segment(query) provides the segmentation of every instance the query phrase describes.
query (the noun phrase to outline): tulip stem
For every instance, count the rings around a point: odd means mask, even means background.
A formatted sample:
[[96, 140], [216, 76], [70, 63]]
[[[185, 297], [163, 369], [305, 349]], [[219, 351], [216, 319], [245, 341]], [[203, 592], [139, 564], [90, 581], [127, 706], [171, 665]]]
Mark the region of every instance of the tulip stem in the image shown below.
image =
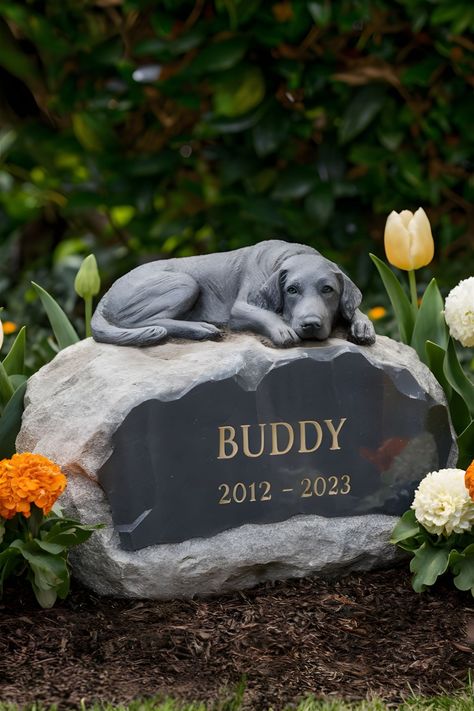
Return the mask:
[[418, 310], [418, 303], [417, 290], [415, 274], [415, 270], [408, 270], [409, 283], [411, 299], [413, 308], [415, 312]]
[[92, 336], [91, 328], [92, 308], [92, 296], [84, 296], [85, 306], [85, 332], [86, 338]]

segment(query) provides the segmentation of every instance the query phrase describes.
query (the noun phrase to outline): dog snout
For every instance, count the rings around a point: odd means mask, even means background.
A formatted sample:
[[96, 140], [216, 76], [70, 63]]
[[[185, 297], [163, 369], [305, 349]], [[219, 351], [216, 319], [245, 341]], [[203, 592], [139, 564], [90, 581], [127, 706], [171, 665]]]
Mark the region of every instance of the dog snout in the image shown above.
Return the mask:
[[304, 332], [308, 332], [316, 331], [320, 329], [322, 325], [322, 319], [319, 317], [309, 317], [311, 318], [306, 318], [301, 322], [300, 326]]

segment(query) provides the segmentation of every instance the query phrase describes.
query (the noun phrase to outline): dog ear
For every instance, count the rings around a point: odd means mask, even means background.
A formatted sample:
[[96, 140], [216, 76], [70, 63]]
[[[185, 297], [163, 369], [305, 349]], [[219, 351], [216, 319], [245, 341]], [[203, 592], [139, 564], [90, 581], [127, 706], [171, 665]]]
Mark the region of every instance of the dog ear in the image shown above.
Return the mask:
[[340, 304], [339, 306], [342, 317], [349, 322], [351, 321], [357, 308], [358, 308], [362, 300], [362, 294], [358, 288], [343, 272], [339, 272], [337, 275], [342, 286], [342, 293], [340, 299]]
[[281, 269], [274, 272], [265, 282], [257, 293], [254, 299], [254, 304], [264, 309], [278, 313], [282, 311], [283, 305], [282, 291], [286, 278], [287, 270]]

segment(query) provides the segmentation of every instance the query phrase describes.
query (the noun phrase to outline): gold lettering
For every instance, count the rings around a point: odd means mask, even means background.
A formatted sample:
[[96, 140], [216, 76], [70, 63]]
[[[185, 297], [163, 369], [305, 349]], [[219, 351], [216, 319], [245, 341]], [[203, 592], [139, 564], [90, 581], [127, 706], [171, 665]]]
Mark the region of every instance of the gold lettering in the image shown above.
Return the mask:
[[332, 442], [330, 450], [337, 450], [341, 449], [338, 440], [338, 436], [344, 423], [346, 422], [347, 418], [344, 417], [340, 419], [339, 427], [335, 430], [333, 424], [332, 419], [328, 419], [324, 420], [324, 421], [327, 426], [329, 431], [332, 436]]
[[260, 450], [256, 453], [252, 453], [249, 448], [249, 431], [250, 425], [241, 425], [242, 433], [242, 444], [243, 452], [247, 457], [254, 458], [261, 456], [263, 454], [265, 442], [265, 434], [264, 432], [265, 424], [259, 424], [260, 430]]
[[[316, 451], [320, 447], [322, 440], [323, 436], [323, 432], [321, 427], [319, 423], [315, 421], [299, 421], [300, 429], [300, 446], [299, 453], [310, 453]], [[306, 425], [313, 425], [317, 433], [316, 444], [311, 448], [307, 448], [306, 435]]]
[[[219, 452], [218, 459], [228, 459], [233, 458], [237, 454], [238, 450], [238, 446], [235, 440], [235, 428], [231, 426], [223, 426], [218, 428], [219, 430]], [[229, 454], [226, 453], [226, 445], [230, 445], [231, 449], [231, 453]], [[228, 434], [226, 437], [226, 431]]]
[[[284, 422], [277, 422], [275, 423], [270, 423], [272, 435], [271, 437], [272, 441], [272, 449], [269, 455], [283, 455], [288, 453], [292, 447], [294, 443], [294, 433], [292, 427], [288, 423]], [[279, 427], [283, 427], [287, 430], [288, 434], [288, 442], [286, 448], [280, 450], [278, 447], [278, 441], [277, 428]]]

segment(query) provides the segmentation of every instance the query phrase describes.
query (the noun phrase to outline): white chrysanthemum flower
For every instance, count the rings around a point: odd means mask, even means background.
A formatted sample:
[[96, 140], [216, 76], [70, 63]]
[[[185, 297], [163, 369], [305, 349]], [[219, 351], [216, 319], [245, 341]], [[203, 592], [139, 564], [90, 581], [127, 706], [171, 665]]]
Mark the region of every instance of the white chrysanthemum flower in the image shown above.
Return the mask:
[[471, 499], [464, 480], [465, 472], [460, 469], [443, 469], [427, 474], [420, 483], [411, 506], [419, 523], [430, 533], [447, 536], [453, 533], [462, 533], [470, 530], [474, 524], [474, 503]]
[[463, 280], [455, 287], [450, 292], [445, 301], [445, 309], [444, 314], [451, 336], [457, 340], [465, 347], [474, 347], [474, 276]]

